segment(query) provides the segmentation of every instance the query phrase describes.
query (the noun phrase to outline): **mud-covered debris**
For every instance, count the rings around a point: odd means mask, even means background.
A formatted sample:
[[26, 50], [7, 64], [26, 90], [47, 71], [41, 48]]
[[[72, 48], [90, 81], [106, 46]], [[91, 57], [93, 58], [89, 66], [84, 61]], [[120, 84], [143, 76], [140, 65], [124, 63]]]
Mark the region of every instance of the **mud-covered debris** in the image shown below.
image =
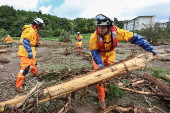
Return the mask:
[[9, 63], [11, 61], [5, 58], [0, 58], [0, 62], [3, 63]]

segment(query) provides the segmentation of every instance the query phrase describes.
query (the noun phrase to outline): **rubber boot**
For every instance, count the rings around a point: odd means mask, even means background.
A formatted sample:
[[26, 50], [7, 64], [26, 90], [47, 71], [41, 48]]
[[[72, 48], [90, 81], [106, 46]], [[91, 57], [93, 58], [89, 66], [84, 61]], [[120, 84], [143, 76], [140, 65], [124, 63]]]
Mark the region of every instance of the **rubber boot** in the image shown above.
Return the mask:
[[33, 77], [40, 77], [40, 73], [41, 74], [43, 73], [41, 72], [38, 73], [38, 71], [36, 67], [31, 67], [31, 72], [33, 75]]
[[78, 52], [78, 47], [76, 47], [76, 52]]
[[78, 46], [76, 49], [76, 52], [80, 52], [80, 50]]
[[79, 51], [81, 52], [82, 51], [82, 47], [79, 47]]
[[98, 102], [100, 109], [104, 110], [105, 108], [106, 110], [105, 98], [105, 94], [104, 87], [102, 83], [98, 84], [96, 86], [99, 98], [99, 104]]
[[[22, 84], [24, 80], [24, 76], [18, 76], [16, 82], [16, 86], [15, 84], [16, 88], [16, 91], [20, 93], [22, 93], [26, 90], [22, 87]], [[21, 74], [22, 74], [22, 73], [21, 72]]]

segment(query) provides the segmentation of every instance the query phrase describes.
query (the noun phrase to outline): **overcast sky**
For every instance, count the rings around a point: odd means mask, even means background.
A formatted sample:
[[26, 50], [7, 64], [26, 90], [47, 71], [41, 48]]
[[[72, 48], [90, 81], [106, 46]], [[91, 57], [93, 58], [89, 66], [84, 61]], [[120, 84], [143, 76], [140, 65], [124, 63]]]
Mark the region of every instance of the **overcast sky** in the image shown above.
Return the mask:
[[41, 10], [43, 14], [49, 14], [63, 18], [71, 19], [82, 18], [93, 18], [98, 14], [103, 14], [107, 16], [112, 19], [115, 17], [120, 21], [121, 20], [130, 20], [135, 18], [139, 16], [145, 16], [156, 15], [156, 22], [165, 22], [169, 21], [170, 13], [170, 0], [0, 0], [0, 6], [5, 5], [13, 6], [15, 10], [16, 9], [30, 11], [34, 11], [39, 12], [37, 11]]

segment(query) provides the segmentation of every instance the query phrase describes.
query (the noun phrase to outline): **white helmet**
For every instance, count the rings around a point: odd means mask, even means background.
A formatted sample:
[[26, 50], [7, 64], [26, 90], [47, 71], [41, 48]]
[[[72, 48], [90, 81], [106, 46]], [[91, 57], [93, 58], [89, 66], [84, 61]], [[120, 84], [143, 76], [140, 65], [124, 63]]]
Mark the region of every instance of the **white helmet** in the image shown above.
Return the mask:
[[36, 24], [40, 26], [41, 27], [45, 26], [44, 25], [44, 21], [40, 18], [36, 18], [36, 20], [35, 18], [33, 24]]
[[77, 32], [77, 34], [80, 34], [80, 32]]
[[10, 36], [8, 35], [7, 35], [8, 37]]
[[105, 25], [109, 26], [113, 25], [113, 21], [111, 20], [109, 20], [111, 19], [102, 14], [99, 14], [94, 18], [96, 21], [95, 25]]

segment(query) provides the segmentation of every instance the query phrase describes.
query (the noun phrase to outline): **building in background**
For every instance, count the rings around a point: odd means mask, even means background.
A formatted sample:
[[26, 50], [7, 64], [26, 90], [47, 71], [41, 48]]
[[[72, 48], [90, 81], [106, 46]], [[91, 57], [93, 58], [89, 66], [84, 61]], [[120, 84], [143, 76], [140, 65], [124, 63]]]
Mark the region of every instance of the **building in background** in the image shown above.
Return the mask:
[[140, 29], [145, 28], [149, 26], [154, 26], [155, 24], [155, 19], [156, 15], [151, 15], [153, 16], [139, 16], [131, 20], [127, 21], [124, 25], [124, 29], [129, 31], [134, 30], [142, 30]]
[[170, 25], [170, 18], [169, 16], [169, 21], [167, 22], [162, 23], [161, 22], [160, 27], [166, 28], [164, 27], [169, 27]]

